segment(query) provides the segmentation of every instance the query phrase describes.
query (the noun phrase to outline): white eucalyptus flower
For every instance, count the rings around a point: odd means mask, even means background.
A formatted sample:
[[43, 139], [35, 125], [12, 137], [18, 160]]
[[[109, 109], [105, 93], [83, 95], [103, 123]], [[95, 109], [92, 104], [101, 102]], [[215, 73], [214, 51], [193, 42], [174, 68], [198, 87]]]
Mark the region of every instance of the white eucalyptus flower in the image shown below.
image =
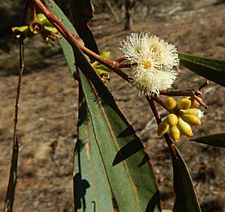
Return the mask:
[[124, 54], [125, 58], [133, 65], [134, 72], [132, 74], [132, 84], [136, 86], [140, 91], [146, 95], [150, 95], [154, 93], [159, 94], [160, 90], [164, 90], [170, 88], [176, 78], [177, 73], [174, 68], [178, 67], [179, 63], [178, 54], [175, 46], [164, 41], [155, 36], [151, 36], [146, 33], [141, 33], [139, 34], [133, 33], [125, 39], [122, 43], [121, 49]]

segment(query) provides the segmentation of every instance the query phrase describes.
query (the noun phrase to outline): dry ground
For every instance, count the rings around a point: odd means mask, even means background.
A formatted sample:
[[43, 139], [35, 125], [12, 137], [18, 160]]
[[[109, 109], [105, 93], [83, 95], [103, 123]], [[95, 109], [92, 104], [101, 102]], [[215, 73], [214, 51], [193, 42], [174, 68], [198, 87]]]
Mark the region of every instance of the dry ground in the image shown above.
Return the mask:
[[[40, 211], [44, 212], [59, 211], [73, 211], [72, 171], [73, 167], [73, 150], [76, 139], [77, 99], [77, 84], [72, 78], [61, 54], [57, 54], [48, 59], [42, 60], [38, 59], [34, 62], [29, 60], [23, 79], [19, 115], [20, 153], [19, 157], [18, 180], [14, 210], [16, 212], [29, 212]], [[143, 31], [158, 35], [162, 38], [175, 44], [180, 51], [189, 52], [205, 56], [212, 56], [218, 58], [224, 58], [225, 46], [225, 4], [211, 6], [189, 11], [178, 11], [169, 16], [169, 11], [153, 11], [150, 17], [135, 19], [133, 31], [138, 32]], [[156, 125], [144, 98], [138, 97], [136, 91], [113, 74], [112, 79], [108, 85], [120, 107], [143, 140], [148, 146], [159, 184], [164, 208], [171, 208], [173, 199], [171, 161], [167, 151], [163, 151], [165, 147], [164, 141], [156, 135]], [[193, 179], [195, 188], [204, 212], [220, 212], [225, 211], [225, 150], [187, 142], [185, 137], [179, 148], [190, 169]], [[11, 64], [3, 65], [4, 58], [11, 58], [10, 63], [15, 63], [17, 56], [12, 50], [11, 55], [1, 54], [0, 89], [0, 173], [1, 178], [0, 185], [0, 210], [2, 209], [8, 178], [11, 153], [13, 120], [17, 81], [16, 68], [5, 69]], [[196, 135], [202, 135], [223, 132], [225, 128], [224, 88], [213, 83], [205, 89], [204, 98], [209, 107], [203, 120], [204, 125], [195, 130]], [[130, 32], [124, 31], [122, 23], [115, 23], [108, 14], [98, 14], [91, 25], [100, 48], [112, 51], [114, 56], [121, 54], [118, 49], [120, 43]], [[188, 88], [199, 85], [204, 79], [182, 68], [179, 77], [175, 84], [174, 88]]]

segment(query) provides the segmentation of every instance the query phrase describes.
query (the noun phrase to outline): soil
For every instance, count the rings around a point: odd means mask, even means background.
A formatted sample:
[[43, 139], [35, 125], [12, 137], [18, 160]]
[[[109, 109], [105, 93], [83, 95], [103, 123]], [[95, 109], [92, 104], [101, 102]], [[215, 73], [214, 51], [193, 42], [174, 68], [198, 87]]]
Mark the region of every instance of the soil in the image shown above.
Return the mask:
[[[78, 92], [77, 83], [73, 80], [62, 55], [58, 50], [50, 58], [30, 60], [26, 63], [25, 73], [22, 80], [22, 87], [19, 108], [19, 140], [20, 146], [18, 170], [18, 180], [14, 208], [14, 212], [29, 212], [74, 211], [73, 200], [73, 184], [72, 180], [73, 166], [73, 151], [77, 136], [76, 128], [77, 114], [77, 102]], [[149, 32], [175, 44], [179, 51], [217, 58], [224, 58], [225, 46], [225, 4], [211, 5], [193, 10], [185, 10], [179, 9], [175, 11], [157, 8], [153, 10], [143, 18], [135, 18], [132, 32]], [[171, 159], [162, 138], [157, 137], [157, 126], [145, 99], [137, 95], [136, 89], [131, 87], [113, 73], [108, 86], [119, 106], [135, 129], [142, 140], [148, 148], [160, 188], [163, 209], [172, 209], [173, 202], [172, 171]], [[203, 212], [225, 212], [225, 150], [191, 142], [186, 138], [182, 138], [179, 147], [180, 151], [188, 165]], [[1, 53], [0, 87], [0, 172], [1, 177], [0, 186], [0, 211], [2, 210], [6, 191], [10, 167], [15, 101], [18, 77], [16, 67], [9, 64], [15, 64], [16, 50], [8, 53]], [[195, 136], [200, 136], [223, 132], [225, 127], [224, 87], [212, 83], [204, 89], [204, 102], [209, 106], [203, 119], [203, 126], [194, 129]], [[114, 58], [121, 54], [119, 48], [120, 42], [132, 31], [124, 31], [122, 22], [116, 23], [110, 15], [101, 13], [96, 15], [91, 24], [95, 36], [100, 49], [110, 50]], [[206, 80], [185, 69], [181, 68], [174, 88], [192, 88], [198, 86]], [[159, 107], [159, 111], [164, 115], [164, 110]], [[3, 63], [6, 58], [10, 58], [7, 63]], [[28, 54], [32, 57], [33, 48]]]

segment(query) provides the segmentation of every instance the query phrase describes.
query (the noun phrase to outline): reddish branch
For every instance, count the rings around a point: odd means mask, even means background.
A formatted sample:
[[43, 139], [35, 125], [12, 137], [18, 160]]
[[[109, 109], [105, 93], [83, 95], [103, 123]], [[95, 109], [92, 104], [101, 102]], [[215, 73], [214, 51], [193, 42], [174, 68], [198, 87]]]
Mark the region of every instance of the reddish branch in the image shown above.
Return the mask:
[[91, 57], [96, 59], [98, 61], [106, 66], [111, 69], [119, 75], [126, 80], [128, 80], [128, 79], [127, 75], [123, 72], [121, 70], [119, 66], [119, 63], [115, 61], [110, 61], [104, 58], [90, 50], [80, 43], [78, 41], [74, 35], [68, 31], [62, 22], [48, 10], [44, 4], [39, 0], [32, 0], [34, 3], [44, 14], [52, 23], [58, 30], [69, 43], [76, 48], [77, 48], [81, 49], [84, 53]]
[[[129, 68], [133, 65], [129, 64], [126, 64], [120, 63], [124, 61], [124, 57], [119, 58], [113, 61], [108, 60], [102, 57], [84, 46], [82, 42], [79, 42], [79, 41], [76, 36], [67, 30], [63, 23], [55, 16], [51, 13], [41, 1], [42, 0], [32, 0], [32, 1], [44, 14], [47, 17], [63, 36], [72, 46], [79, 49], [84, 53], [93, 58], [97, 61], [103, 64], [112, 70], [125, 80], [129, 82], [131, 80], [130, 79], [127, 74], [122, 71], [121, 68]], [[195, 97], [203, 95], [199, 89], [192, 89], [190, 90], [185, 90], [161, 91], [160, 93], [161, 95], [176, 96], [193, 96]], [[152, 97], [155, 101], [159, 103], [158, 99], [153, 97]], [[200, 98], [196, 98], [198, 102]], [[205, 86], [204, 84], [203, 87]], [[205, 103], [200, 103], [203, 104]]]

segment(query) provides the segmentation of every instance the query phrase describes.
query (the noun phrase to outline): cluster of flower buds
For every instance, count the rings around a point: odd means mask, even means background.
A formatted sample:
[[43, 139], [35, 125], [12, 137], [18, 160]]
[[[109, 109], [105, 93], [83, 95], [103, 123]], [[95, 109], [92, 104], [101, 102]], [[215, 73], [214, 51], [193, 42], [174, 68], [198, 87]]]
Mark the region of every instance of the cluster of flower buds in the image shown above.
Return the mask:
[[177, 102], [176, 101], [173, 97], [168, 97], [164, 102], [164, 104], [168, 111], [170, 112], [164, 120], [159, 124], [158, 129], [158, 133], [160, 136], [168, 132], [169, 132], [170, 137], [175, 141], [179, 140], [181, 135], [192, 136], [193, 134], [192, 130], [192, 126], [200, 126], [201, 124], [201, 119], [203, 115], [203, 112], [199, 109], [198, 108], [200, 105], [194, 98], [190, 97], [185, 97], [181, 99]]
[[44, 14], [40, 13], [41, 14], [37, 14], [35, 18], [33, 19], [29, 25], [21, 26], [17, 27], [13, 27], [12, 30], [16, 35], [16, 38], [24, 40], [26, 37], [32, 37], [38, 34], [42, 34], [41, 35], [46, 42], [52, 41], [59, 37], [58, 32], [58, 31], [49, 21]]
[[[91, 62], [92, 66], [96, 72], [100, 77], [104, 83], [108, 82], [110, 79], [110, 74], [111, 70], [109, 68], [102, 64], [97, 61], [94, 61], [92, 64]], [[101, 51], [100, 52], [100, 56], [104, 58], [109, 60], [111, 57], [111, 53], [109, 51], [105, 51], [103, 50]]]

